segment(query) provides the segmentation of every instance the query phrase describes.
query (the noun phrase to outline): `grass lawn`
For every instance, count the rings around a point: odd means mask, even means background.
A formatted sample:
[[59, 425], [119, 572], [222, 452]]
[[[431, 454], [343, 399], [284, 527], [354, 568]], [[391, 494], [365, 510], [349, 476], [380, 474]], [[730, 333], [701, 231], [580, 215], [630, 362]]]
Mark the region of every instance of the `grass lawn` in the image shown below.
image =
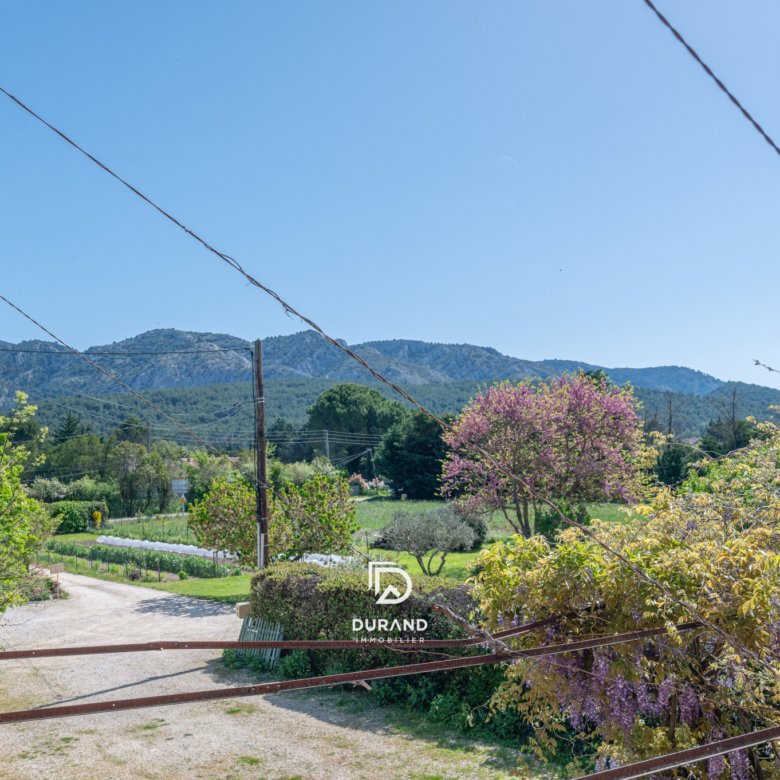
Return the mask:
[[[481, 551], [475, 551], [471, 552], [461, 552], [449, 553], [446, 558], [444, 566], [439, 576], [465, 581], [468, 576], [468, 571], [471, 562], [479, 555]], [[398, 558], [400, 564], [411, 574], [422, 574], [422, 571], [415, 558], [407, 553], [391, 553], [392, 556]], [[433, 570], [435, 571], [439, 562], [439, 556], [437, 556], [434, 562]], [[424, 559], [427, 565], [427, 558]]]
[[[169, 573], [162, 573], [163, 577], [171, 578], [158, 583], [156, 571], [149, 570], [146, 580], [131, 581], [126, 575], [124, 565], [113, 563], [109, 565], [76, 557], [44, 552], [38, 554], [38, 561], [45, 566], [49, 563], [64, 562], [66, 572], [129, 585], [147, 587], [193, 597], [207, 599], [230, 604], [249, 600], [251, 574], [216, 578], [199, 578], [191, 577], [185, 580], [174, 579]], [[72, 534], [62, 536], [69, 539], [82, 535]]]
[[198, 579], [191, 578], [187, 580], [173, 581], [160, 583], [154, 582], [139, 582], [142, 586], [187, 596], [207, 599], [229, 604], [233, 604], [249, 600], [250, 588], [252, 574], [241, 574], [243, 575], [218, 578]]
[[70, 542], [85, 541], [93, 541], [98, 538], [99, 534], [88, 532], [81, 532], [83, 533], [59, 534], [52, 538], [56, 541]]
[[389, 522], [394, 512], [401, 510], [409, 512], [420, 512], [427, 511], [441, 504], [441, 501], [394, 501], [371, 500], [356, 503], [356, 519], [361, 531], [368, 530], [377, 530]]

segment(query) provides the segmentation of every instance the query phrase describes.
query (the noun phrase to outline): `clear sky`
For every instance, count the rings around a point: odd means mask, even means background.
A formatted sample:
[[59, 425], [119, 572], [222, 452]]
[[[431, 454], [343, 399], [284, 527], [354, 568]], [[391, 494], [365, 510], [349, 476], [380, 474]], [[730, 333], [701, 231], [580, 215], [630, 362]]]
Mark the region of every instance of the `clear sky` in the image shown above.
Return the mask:
[[[685, 365], [728, 379], [780, 386], [780, 377], [752, 366], [752, 358], [780, 364], [778, 268], [780, 229], [780, 159], [640, 0], [297, 2], [42, 2], [0, 4], [0, 84], [329, 331], [351, 343], [397, 338], [485, 345], [525, 359], [566, 358], [609, 366]], [[274, 302], [0, 94], [0, 291], [81, 349], [165, 327], [263, 337], [301, 330]], [[780, 4], [767, 0], [739, 3], [721, 0], [659, 1], [661, 9], [774, 138], [780, 142]], [[0, 311], [0, 340], [15, 341], [42, 336], [4, 303]]]

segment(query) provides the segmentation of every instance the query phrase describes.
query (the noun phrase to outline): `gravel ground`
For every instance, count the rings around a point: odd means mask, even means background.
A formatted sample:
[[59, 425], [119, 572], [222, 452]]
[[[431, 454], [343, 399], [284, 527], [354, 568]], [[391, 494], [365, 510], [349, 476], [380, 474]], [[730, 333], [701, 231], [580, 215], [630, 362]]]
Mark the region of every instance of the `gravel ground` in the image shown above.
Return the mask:
[[[365, 707], [338, 692], [318, 691], [210, 702], [0, 726], [0, 779], [94, 780], [218, 778], [225, 780], [374, 780], [448, 780], [460, 778], [507, 778], [504, 766], [518, 766], [517, 756], [509, 751], [463, 742], [444, 744], [410, 737], [390, 728], [381, 708]], [[41, 602], [7, 612], [0, 627], [0, 647], [11, 649], [181, 639], [237, 639], [240, 626], [233, 607], [153, 590], [67, 574], [59, 576], [70, 596], [67, 600]], [[77, 703], [190, 691], [244, 684], [249, 680], [241, 672], [225, 673], [217, 662], [219, 651], [174, 651], [0, 662], [0, 711], [7, 711], [65, 703]]]

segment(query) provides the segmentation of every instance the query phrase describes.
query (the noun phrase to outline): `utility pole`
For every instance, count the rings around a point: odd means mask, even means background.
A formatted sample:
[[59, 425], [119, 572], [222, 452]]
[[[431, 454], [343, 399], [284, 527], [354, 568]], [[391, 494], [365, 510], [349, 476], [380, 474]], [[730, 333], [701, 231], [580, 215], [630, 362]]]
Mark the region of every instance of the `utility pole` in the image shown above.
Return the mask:
[[328, 430], [324, 430], [325, 440], [325, 446], [326, 456], [330, 461], [329, 439], [329, 434]]
[[147, 453], [149, 453], [151, 449], [151, 439], [150, 422], [147, 422]]
[[267, 565], [268, 557], [267, 543], [268, 525], [268, 501], [266, 481], [266, 447], [263, 376], [262, 363], [262, 345], [261, 340], [257, 339], [254, 345], [255, 417], [257, 449], [256, 458], [257, 483], [256, 490], [257, 540], [258, 569], [262, 569]]

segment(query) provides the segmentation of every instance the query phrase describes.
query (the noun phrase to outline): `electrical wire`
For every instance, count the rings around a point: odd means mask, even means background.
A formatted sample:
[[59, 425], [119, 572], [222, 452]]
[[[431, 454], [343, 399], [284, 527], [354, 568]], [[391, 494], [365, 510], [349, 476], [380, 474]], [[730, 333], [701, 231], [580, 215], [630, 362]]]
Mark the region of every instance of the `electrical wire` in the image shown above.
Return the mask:
[[[118, 352], [108, 351], [90, 352], [78, 353], [93, 356], [105, 355], [116, 356], [153, 355], [184, 354], [210, 354], [216, 352], [232, 352], [250, 350], [251, 352], [251, 347], [236, 347], [232, 348], [218, 348], [203, 350], [178, 350], [164, 351]], [[66, 351], [50, 350], [33, 350], [9, 348], [0, 348], [0, 352], [22, 353], [35, 354], [54, 354], [66, 356], [72, 356], [72, 353]], [[1, 87], [0, 91], [6, 92]]]
[[701, 59], [694, 49], [689, 45], [683, 37], [658, 10], [651, 0], [643, 0], [656, 15], [661, 22], [665, 25], [719, 87], [729, 98], [771, 147], [780, 155], [780, 149], [733, 94], [729, 91], [718, 77], [713, 72]]
[[[0, 379], [0, 383], [14, 390], [28, 394], [32, 396], [37, 396], [40, 401], [53, 404], [66, 409], [78, 415], [84, 414], [95, 418], [113, 423], [125, 429], [132, 428], [137, 429], [161, 431], [175, 431], [176, 429], [169, 426], [148, 426], [144, 424], [128, 424], [124, 421], [106, 417], [93, 412], [68, 406], [28, 390], [23, 390], [8, 383]], [[193, 426], [190, 427], [197, 430], [217, 424], [231, 417], [241, 409], [235, 409], [237, 410], [216, 420], [211, 422]]]

